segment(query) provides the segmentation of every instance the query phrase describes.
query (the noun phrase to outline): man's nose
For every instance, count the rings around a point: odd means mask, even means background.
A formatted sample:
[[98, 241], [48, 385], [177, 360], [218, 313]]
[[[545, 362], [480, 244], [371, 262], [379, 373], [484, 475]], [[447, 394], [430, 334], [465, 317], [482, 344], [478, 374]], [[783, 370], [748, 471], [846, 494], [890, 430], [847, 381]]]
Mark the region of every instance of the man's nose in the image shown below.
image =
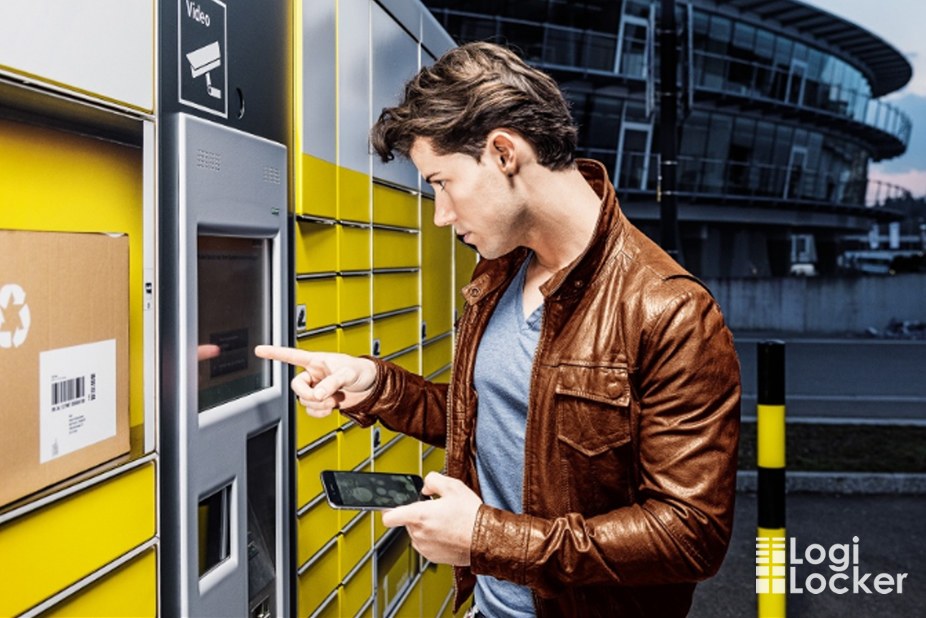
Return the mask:
[[456, 220], [454, 211], [446, 202], [446, 200], [439, 197], [435, 199], [434, 216], [433, 220], [435, 225], [439, 227], [442, 227], [450, 225]]

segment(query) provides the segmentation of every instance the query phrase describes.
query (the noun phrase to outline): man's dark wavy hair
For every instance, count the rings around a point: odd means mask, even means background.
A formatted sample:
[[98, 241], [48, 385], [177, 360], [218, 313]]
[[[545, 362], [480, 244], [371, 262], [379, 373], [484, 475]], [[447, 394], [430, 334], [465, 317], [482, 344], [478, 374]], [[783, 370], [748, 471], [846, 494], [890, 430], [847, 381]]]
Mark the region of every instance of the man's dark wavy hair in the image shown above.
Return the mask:
[[554, 171], [572, 166], [575, 159], [577, 132], [567, 103], [554, 80], [546, 74], [529, 66], [509, 49], [492, 43], [477, 42], [466, 44], [448, 51], [433, 65], [423, 68], [405, 86], [403, 101], [395, 107], [384, 108], [371, 132], [371, 144], [384, 162], [394, 159], [394, 151], [407, 158], [415, 138], [429, 138], [437, 154], [461, 153], [470, 155], [479, 160], [489, 132], [502, 127], [517, 132], [535, 148], [539, 163]]

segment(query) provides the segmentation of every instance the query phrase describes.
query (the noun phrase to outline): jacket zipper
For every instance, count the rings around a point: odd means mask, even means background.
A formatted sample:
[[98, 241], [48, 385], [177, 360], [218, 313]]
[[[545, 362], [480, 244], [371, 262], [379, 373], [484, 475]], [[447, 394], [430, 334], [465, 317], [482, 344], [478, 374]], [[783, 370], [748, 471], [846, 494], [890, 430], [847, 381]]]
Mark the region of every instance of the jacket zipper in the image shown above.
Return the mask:
[[[448, 385], [446, 401], [446, 449], [445, 462], [443, 468], [443, 474], [447, 477], [449, 470], [449, 455], [452, 451], [453, 432], [451, 423], [452, 411], [452, 397], [454, 390], [454, 378], [459, 356], [460, 341], [459, 332], [464, 324], [464, 319], [467, 315], [466, 308], [464, 304], [464, 311], [460, 319], [460, 328], [454, 330], [454, 347], [450, 375]], [[459, 591], [457, 569], [460, 567], [452, 567], [452, 602], [455, 609], [458, 601]]]
[[[546, 298], [543, 299], [544, 309], [541, 316], [540, 333], [540, 337], [532, 364], [531, 378], [529, 385], [529, 394], [527, 416], [525, 423], [525, 449], [526, 449], [531, 423], [532, 411], [534, 408], [533, 403], [535, 398], [533, 385], [536, 378], [538, 360], [541, 358], [545, 340], [544, 333], [544, 328], [548, 311], [546, 305]], [[525, 453], [525, 462], [522, 480], [522, 513], [527, 514], [526, 506], [529, 488], [527, 475], [528, 471], [528, 461]], [[538, 616], [542, 615], [542, 609], [538, 601], [537, 595], [532, 590], [532, 596], [535, 612]]]

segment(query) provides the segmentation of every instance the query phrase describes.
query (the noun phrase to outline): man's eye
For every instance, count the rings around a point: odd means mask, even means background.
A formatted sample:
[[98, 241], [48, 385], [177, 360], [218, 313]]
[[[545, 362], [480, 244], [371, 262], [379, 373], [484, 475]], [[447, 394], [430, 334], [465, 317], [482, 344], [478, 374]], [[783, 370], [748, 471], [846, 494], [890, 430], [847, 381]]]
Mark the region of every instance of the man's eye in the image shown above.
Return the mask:
[[439, 180], [438, 181], [434, 181], [434, 184], [438, 187], [439, 187], [441, 191], [445, 191], [445, 182], [447, 181]]

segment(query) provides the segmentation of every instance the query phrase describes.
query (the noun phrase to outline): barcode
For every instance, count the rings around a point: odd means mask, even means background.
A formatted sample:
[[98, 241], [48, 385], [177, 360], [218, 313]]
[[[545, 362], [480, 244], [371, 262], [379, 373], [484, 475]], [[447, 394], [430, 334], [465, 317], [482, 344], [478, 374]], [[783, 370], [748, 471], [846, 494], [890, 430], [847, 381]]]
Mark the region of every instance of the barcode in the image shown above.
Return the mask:
[[76, 378], [52, 383], [52, 406], [58, 405], [78, 399], [83, 398], [85, 394], [85, 376]]

